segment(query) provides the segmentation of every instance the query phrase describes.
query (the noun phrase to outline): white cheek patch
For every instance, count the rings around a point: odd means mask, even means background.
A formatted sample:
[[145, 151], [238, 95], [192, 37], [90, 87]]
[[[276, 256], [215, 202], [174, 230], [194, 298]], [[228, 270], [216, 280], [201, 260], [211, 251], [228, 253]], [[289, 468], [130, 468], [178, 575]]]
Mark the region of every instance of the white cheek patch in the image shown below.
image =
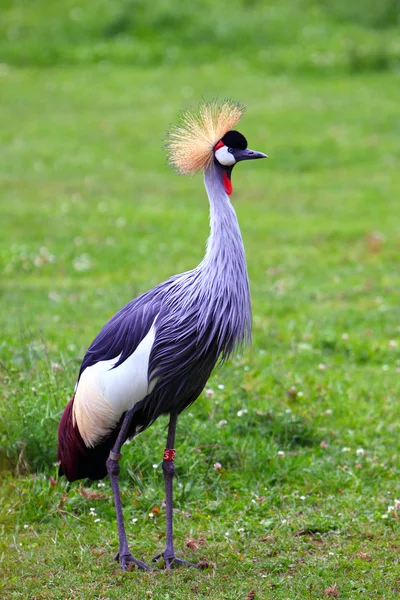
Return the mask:
[[215, 156], [217, 160], [221, 165], [226, 166], [230, 166], [234, 165], [236, 161], [232, 153], [229, 152], [227, 146], [225, 145], [215, 151]]

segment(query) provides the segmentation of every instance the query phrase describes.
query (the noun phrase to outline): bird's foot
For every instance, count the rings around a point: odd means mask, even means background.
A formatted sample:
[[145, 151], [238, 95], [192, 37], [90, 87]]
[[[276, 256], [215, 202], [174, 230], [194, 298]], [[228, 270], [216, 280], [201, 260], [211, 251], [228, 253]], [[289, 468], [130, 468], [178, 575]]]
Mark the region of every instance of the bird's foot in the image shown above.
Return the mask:
[[157, 562], [161, 557], [164, 559], [167, 570], [172, 570], [173, 564], [178, 566], [180, 565], [198, 568], [200, 567], [196, 564], [182, 559], [177, 558], [173, 552], [172, 553], [166, 550], [156, 555], [152, 560], [152, 562]]
[[119, 562], [123, 571], [128, 570], [129, 565], [132, 564], [136, 565], [139, 569], [146, 570], [151, 570], [151, 567], [145, 563], [137, 559], [130, 553], [125, 553], [121, 555], [118, 551], [114, 559]]

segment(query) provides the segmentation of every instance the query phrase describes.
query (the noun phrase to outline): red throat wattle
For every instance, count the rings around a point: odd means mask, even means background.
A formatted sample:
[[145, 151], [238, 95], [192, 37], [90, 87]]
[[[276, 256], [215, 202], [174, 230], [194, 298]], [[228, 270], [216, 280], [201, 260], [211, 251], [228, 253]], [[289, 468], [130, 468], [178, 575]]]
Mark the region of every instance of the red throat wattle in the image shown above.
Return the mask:
[[226, 171], [224, 171], [223, 174], [223, 182], [224, 188], [227, 194], [230, 195], [232, 194], [232, 182], [228, 175]]

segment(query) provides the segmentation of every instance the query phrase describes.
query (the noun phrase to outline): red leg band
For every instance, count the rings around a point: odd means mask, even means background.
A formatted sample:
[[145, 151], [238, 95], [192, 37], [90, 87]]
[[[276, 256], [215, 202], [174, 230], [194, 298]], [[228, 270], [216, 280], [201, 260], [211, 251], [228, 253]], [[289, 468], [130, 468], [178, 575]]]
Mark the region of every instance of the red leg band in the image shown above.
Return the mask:
[[175, 449], [170, 449], [166, 448], [164, 452], [163, 459], [167, 461], [174, 461], [174, 459], [176, 451]]

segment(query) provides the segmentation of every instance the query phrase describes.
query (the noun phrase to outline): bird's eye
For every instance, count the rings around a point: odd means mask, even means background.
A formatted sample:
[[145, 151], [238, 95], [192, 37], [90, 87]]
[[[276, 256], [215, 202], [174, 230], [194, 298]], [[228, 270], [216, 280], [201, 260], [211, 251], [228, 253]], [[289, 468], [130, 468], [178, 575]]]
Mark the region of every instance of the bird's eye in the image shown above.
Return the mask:
[[233, 148], [228, 148], [228, 152], [232, 154], [233, 154]]

